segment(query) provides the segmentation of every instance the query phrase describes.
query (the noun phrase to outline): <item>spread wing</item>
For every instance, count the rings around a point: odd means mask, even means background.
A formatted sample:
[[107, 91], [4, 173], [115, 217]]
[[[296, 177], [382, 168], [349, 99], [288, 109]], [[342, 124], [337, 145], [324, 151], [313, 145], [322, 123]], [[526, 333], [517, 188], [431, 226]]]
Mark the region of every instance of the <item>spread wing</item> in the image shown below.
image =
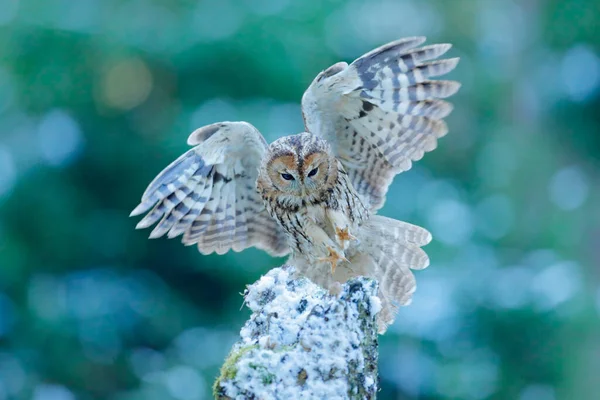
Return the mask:
[[451, 48], [450, 44], [441, 44], [419, 47], [426, 39], [422, 37], [410, 37], [386, 44], [362, 56], [350, 64], [337, 63], [318, 75], [304, 94], [302, 101], [302, 108], [307, 131], [326, 138], [347, 171], [356, 190], [370, 205], [372, 210], [377, 210], [383, 205], [388, 188], [395, 175], [411, 168], [412, 162], [421, 159], [425, 153], [437, 148], [437, 139], [445, 135], [448, 129], [443, 119], [452, 111], [452, 105], [442, 99], [455, 94], [461, 85], [456, 81], [433, 80], [428, 78], [442, 75], [454, 69], [458, 62], [458, 58], [430, 61], [442, 55]]
[[284, 233], [275, 221], [267, 213], [255, 187], [259, 166], [268, 144], [256, 128], [246, 122], [223, 122], [203, 127], [193, 132], [188, 139], [188, 145], [196, 145], [169, 165], [152, 181], [144, 193], [140, 204], [132, 211], [131, 216], [149, 213], [136, 225], [138, 229], [146, 228], [158, 222], [149, 237], [157, 238], [167, 234], [170, 239], [183, 234], [183, 243], [187, 245], [197, 244], [199, 251], [204, 254], [216, 253], [223, 254], [231, 249], [238, 251], [253, 246], [263, 249], [272, 255], [281, 256], [290, 252]]

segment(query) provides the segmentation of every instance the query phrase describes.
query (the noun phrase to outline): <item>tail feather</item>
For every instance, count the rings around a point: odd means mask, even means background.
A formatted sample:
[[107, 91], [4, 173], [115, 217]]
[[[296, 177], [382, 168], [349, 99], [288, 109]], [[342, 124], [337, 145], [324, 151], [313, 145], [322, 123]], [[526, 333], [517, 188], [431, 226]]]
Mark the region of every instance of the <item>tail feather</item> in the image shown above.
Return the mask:
[[361, 226], [359, 251], [367, 254], [371, 257], [373, 264], [367, 274], [379, 281], [379, 296], [382, 302], [382, 310], [378, 318], [378, 329], [382, 334], [393, 321], [399, 306], [409, 305], [416, 288], [416, 281], [411, 269], [423, 269], [429, 265], [429, 258], [421, 247], [431, 242], [431, 234], [423, 228], [404, 222], [376, 215], [373, 216]]
[[373, 215], [363, 226], [365, 229], [381, 238], [384, 238], [389, 241], [392, 245], [400, 242], [401, 241], [420, 247], [424, 246], [430, 243], [432, 236], [426, 229], [409, 223], [377, 215]]
[[297, 276], [303, 276], [333, 293], [335, 293], [340, 284], [355, 276], [367, 276], [377, 280], [379, 285], [378, 296], [381, 302], [382, 307], [377, 316], [378, 329], [379, 333], [384, 333], [389, 325], [393, 322], [400, 306], [409, 305], [416, 288], [416, 280], [411, 269], [422, 269], [428, 266], [429, 262], [427, 254], [420, 248], [431, 241], [431, 236], [428, 231], [420, 227], [404, 222], [376, 215], [364, 222], [356, 233], [359, 241], [348, 249], [345, 254], [350, 263], [344, 267], [338, 267], [332, 275], [329, 265], [317, 264], [303, 256], [292, 255], [287, 263], [294, 266]]
[[398, 312], [399, 308], [398, 303], [392, 300], [386, 296], [384, 292], [380, 289], [378, 293], [378, 296], [381, 302], [381, 309], [377, 316], [378, 332], [381, 334], [385, 333], [387, 329], [393, 322]]

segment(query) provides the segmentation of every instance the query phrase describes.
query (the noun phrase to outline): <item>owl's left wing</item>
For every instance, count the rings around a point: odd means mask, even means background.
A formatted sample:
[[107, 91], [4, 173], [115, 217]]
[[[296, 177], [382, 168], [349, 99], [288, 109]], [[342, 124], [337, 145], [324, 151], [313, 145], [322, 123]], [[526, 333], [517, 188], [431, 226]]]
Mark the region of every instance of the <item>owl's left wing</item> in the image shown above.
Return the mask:
[[159, 221], [149, 237], [157, 238], [167, 234], [170, 239], [183, 234], [183, 243], [187, 245], [197, 244], [199, 251], [204, 254], [216, 253], [223, 254], [230, 250], [239, 251], [252, 246], [262, 249], [273, 255], [282, 256], [290, 252], [285, 234], [274, 219], [268, 214], [255, 186], [259, 166], [267, 146], [265, 139], [255, 127], [245, 122], [222, 122], [203, 127], [193, 132], [188, 139], [188, 145], [196, 145], [164, 169], [150, 184], [144, 193], [140, 204], [132, 211], [131, 216], [149, 213], [136, 225], [138, 229], [146, 228]]
[[388, 187], [396, 174], [411, 168], [412, 162], [421, 159], [426, 152], [436, 149], [437, 139], [447, 134], [447, 126], [443, 119], [452, 111], [452, 105], [442, 99], [450, 96], [457, 92], [461, 84], [455, 81], [433, 80], [428, 78], [442, 75], [454, 69], [458, 62], [458, 58], [430, 61], [444, 54], [451, 46], [447, 44], [440, 44], [418, 47], [425, 41], [425, 37], [410, 37], [386, 44], [360, 57], [349, 65], [343, 62], [335, 64], [319, 74], [306, 91], [302, 99], [302, 109], [307, 131], [325, 138], [346, 170], [355, 189], [369, 205], [372, 210], [377, 210], [383, 205]]

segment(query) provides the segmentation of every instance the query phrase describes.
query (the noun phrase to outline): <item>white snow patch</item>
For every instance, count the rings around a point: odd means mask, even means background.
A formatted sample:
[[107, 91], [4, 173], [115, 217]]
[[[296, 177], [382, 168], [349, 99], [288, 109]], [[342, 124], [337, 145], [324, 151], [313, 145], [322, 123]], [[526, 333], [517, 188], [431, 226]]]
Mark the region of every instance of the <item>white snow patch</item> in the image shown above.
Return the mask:
[[[346, 399], [350, 391], [357, 392], [358, 388], [349, 386], [349, 375], [354, 379], [358, 373], [365, 376], [360, 385], [375, 393], [377, 384], [376, 368], [366, 368], [365, 339], [365, 319], [371, 324], [367, 331], [372, 335], [376, 335], [375, 314], [381, 310], [381, 301], [376, 297], [377, 285], [374, 281], [362, 278], [359, 283], [344, 284], [341, 296], [334, 296], [306, 279], [292, 280], [293, 269], [279, 268], [273, 270], [249, 287], [246, 293], [246, 304], [254, 313], [241, 331], [241, 341], [234, 345], [233, 354], [237, 351], [247, 351], [236, 364], [236, 375], [234, 379], [224, 381], [220, 384], [230, 398], [241, 399], [250, 392], [255, 398], [271, 398], [275, 392], [279, 398], [307, 398], [317, 393], [319, 398], [334, 399]], [[360, 317], [360, 312], [367, 313], [368, 317]], [[373, 350], [377, 351], [375, 344]]]
[[370, 301], [370, 313], [374, 315], [380, 312], [382, 308], [381, 300], [376, 296], [371, 296]]

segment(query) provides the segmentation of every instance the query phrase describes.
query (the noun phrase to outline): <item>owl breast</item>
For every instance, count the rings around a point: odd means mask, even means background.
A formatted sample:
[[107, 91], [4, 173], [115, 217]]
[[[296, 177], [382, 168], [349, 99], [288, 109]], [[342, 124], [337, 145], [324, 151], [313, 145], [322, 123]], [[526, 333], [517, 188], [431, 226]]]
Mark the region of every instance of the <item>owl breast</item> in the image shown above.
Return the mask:
[[312, 205], [307, 207], [304, 211], [305, 216], [308, 219], [321, 229], [333, 240], [335, 239], [333, 225], [329, 219], [326, 210], [328, 209], [327, 206], [319, 205]]
[[326, 223], [325, 207], [321, 205], [311, 205], [306, 207], [305, 211], [306, 217], [315, 223], [321, 226], [321, 227], [325, 227]]
[[338, 161], [338, 172], [334, 184], [326, 190], [321, 190], [319, 196], [310, 196], [306, 198], [298, 198], [291, 203], [288, 198], [283, 197], [276, 191], [270, 190], [261, 192], [267, 211], [281, 226], [288, 236], [289, 244], [295, 254], [310, 259], [319, 253], [323, 253], [328, 244], [336, 243], [336, 228], [353, 230], [369, 217], [369, 212], [349, 181], [348, 176]]

